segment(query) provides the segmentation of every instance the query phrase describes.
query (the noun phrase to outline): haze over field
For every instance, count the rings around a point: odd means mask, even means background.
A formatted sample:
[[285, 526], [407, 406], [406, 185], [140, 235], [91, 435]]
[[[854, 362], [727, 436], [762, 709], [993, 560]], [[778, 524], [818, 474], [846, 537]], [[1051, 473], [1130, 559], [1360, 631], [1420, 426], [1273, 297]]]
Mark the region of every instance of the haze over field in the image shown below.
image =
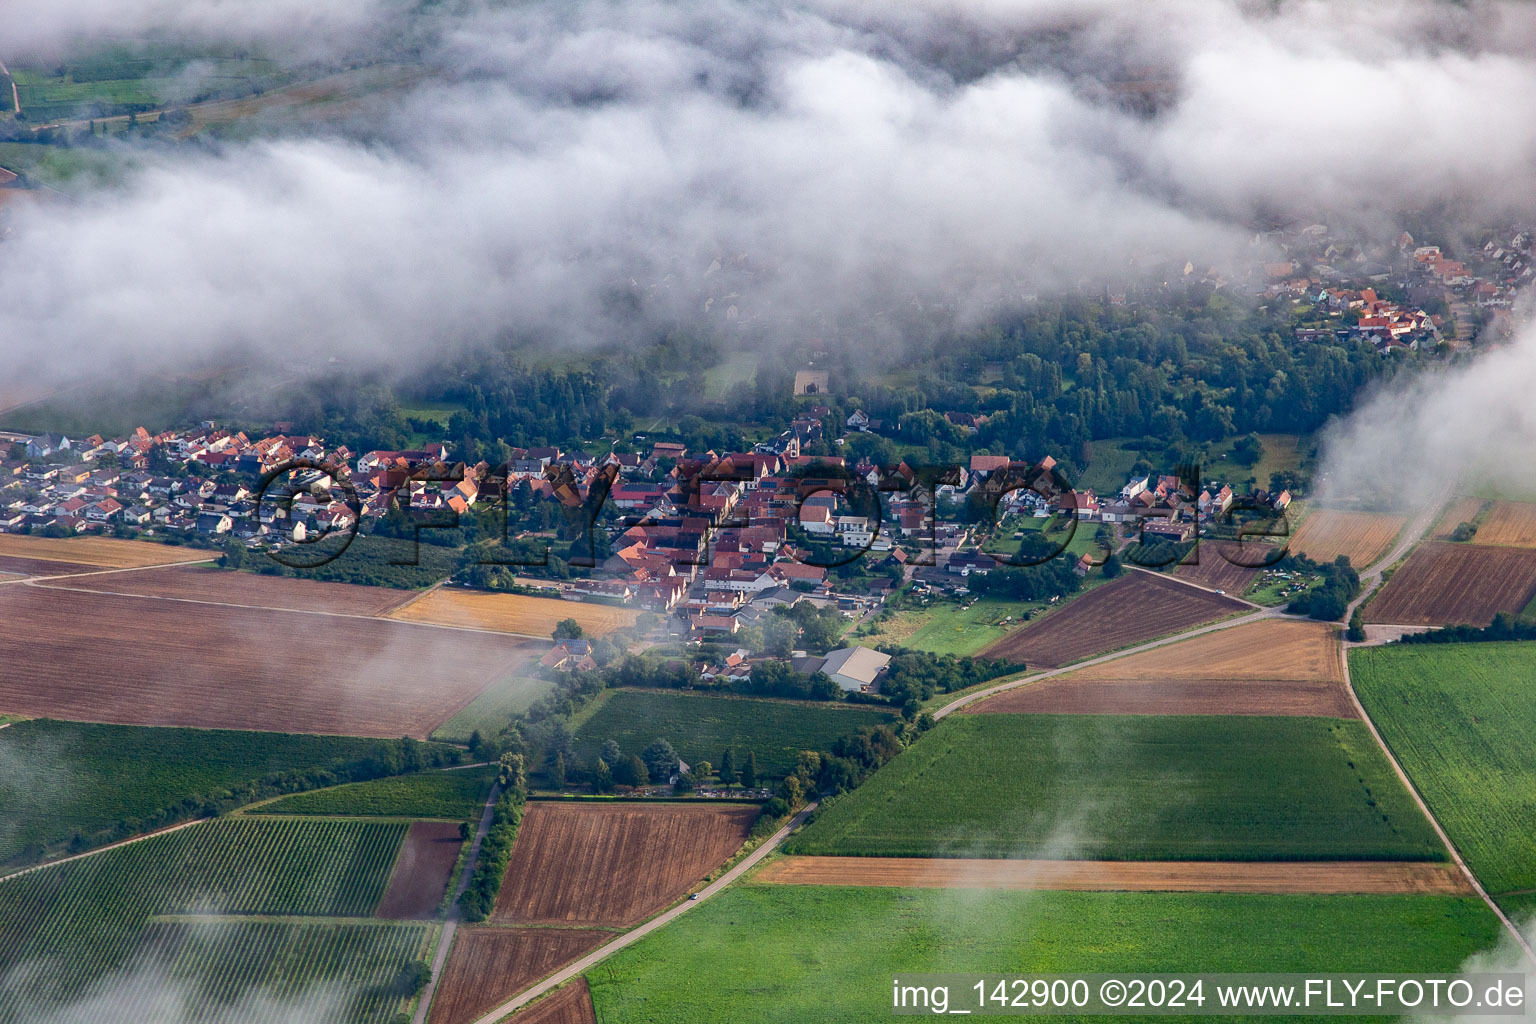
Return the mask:
[[[132, 34], [246, 44], [293, 62], [388, 50], [413, 54], [436, 72], [344, 125], [271, 130], [255, 141], [148, 151], [122, 187], [17, 211], [1, 257], [0, 347], [9, 364], [46, 376], [157, 369], [174, 360], [380, 360], [406, 373], [419, 358], [502, 337], [559, 348], [646, 339], [675, 324], [758, 345], [837, 329], [891, 343], [920, 309], [924, 330], [976, 323], [1030, 296], [1193, 262], [1198, 269], [1251, 262], [1254, 224], [1319, 220], [1391, 237], [1404, 214], [1433, 213], [1467, 229], [1528, 213], [1536, 185], [1536, 121], [1508, 114], [1536, 106], [1536, 10], [1524, 4], [1157, 3], [931, 2], [892, 7], [862, 0], [811, 0], [788, 8], [738, 3], [449, 3], [414, 12], [401, 0], [253, 4], [228, 0], [74, 0], [32, 7], [7, 26], [7, 50], [57, 56]], [[1425, 422], [1401, 422], [1391, 401], [1339, 450], [1414, 440], [1394, 461], [1489, 449], [1488, 417], [1457, 414], [1482, 403], [1485, 376], [1496, 378], [1523, 454], [1536, 436], [1516, 397], [1536, 386], [1536, 341], [1529, 339], [1485, 368], [1438, 383]]]

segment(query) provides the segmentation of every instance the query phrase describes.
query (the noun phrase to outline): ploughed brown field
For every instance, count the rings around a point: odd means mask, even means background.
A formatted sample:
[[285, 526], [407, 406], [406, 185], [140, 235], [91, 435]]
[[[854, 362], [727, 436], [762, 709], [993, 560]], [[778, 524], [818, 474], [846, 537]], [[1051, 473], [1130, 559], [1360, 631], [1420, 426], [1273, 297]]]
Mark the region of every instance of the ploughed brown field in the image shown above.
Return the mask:
[[1499, 611], [1517, 615], [1536, 595], [1536, 550], [1434, 542], [1423, 545], [1401, 566], [1364, 611], [1365, 620], [1372, 623], [1433, 626], [1463, 624], [1486, 627]]
[[1125, 576], [1075, 599], [1036, 622], [1017, 628], [981, 652], [986, 657], [1004, 657], [1030, 668], [1054, 668], [1187, 629], [1247, 608], [1242, 602], [1146, 572], [1130, 571]]
[[1431, 535], [1432, 540], [1450, 540], [1455, 530], [1459, 525], [1469, 522], [1475, 518], [1487, 502], [1478, 498], [1457, 498], [1443, 512]]
[[511, 1020], [516, 1024], [598, 1024], [590, 996], [589, 988], [585, 978], [580, 978], [516, 1014]]
[[1118, 659], [1007, 691], [966, 709], [972, 713], [1278, 715], [1356, 717], [1356, 710], [1344, 686], [1339, 631], [1323, 623], [1266, 620], [1214, 632], [1122, 659]]
[[280, 610], [317, 611], [371, 616], [382, 615], [415, 596], [416, 592], [223, 570], [204, 566], [182, 566], [91, 576], [48, 584], [56, 587], [100, 593], [163, 598]]
[[1283, 893], [1471, 893], [1465, 878], [1454, 865], [1422, 862], [1209, 862], [998, 860], [802, 856], [776, 859], [756, 875], [756, 882], [782, 884], [1034, 890]]
[[1359, 570], [1367, 567], [1385, 555], [1405, 523], [1404, 517], [1367, 513], [1319, 509], [1310, 513], [1291, 537], [1288, 545], [1291, 552], [1302, 554], [1318, 563], [1332, 563], [1339, 555], [1347, 555], [1353, 567]]
[[[563, 928], [527, 928], [471, 927], [459, 929], [430, 1009], [429, 1024], [468, 1024], [534, 983], [615, 937], [614, 932]], [[580, 1001], [567, 996], [573, 1007], [586, 1006], [590, 1014], [590, 1001], [584, 983], [579, 987]], [[567, 1020], [578, 1021], [584, 1018], [555, 1016], [532, 1017], [547, 1023]], [[564, 995], [565, 990], [534, 1005], [535, 1010]], [[520, 1022], [531, 1018], [520, 1012], [515, 1019]]]
[[520, 826], [493, 917], [496, 922], [627, 926], [641, 921], [676, 901], [739, 849], [760, 810], [756, 805], [727, 804], [603, 803], [532, 802]]
[[[1258, 541], [1242, 545], [1229, 542], [1202, 540], [1191, 557], [1198, 557], [1198, 564], [1192, 563], [1181, 564], [1174, 569], [1174, 575], [1183, 580], [1203, 586], [1224, 591], [1229, 595], [1240, 596], [1254, 580], [1261, 569], [1232, 564], [1234, 560], [1258, 560], [1263, 552], [1258, 549]], [[1232, 560], [1222, 556], [1224, 552], [1230, 555]]]
[[163, 725], [395, 737], [425, 737], [474, 698], [524, 650], [517, 641], [485, 634], [427, 628], [386, 620], [357, 619], [248, 608], [234, 608], [12, 584], [0, 589], [0, 713], [135, 725]]
[[443, 588], [429, 593], [396, 612], [393, 617], [407, 621], [499, 631], [547, 638], [559, 622], [565, 619], [575, 619], [588, 634], [602, 635], [635, 625], [639, 613], [632, 609], [599, 604], [513, 594], [499, 594]]
[[426, 919], [434, 917], [445, 895], [461, 844], [458, 824], [450, 822], [412, 822], [398, 856], [387, 888], [376, 911], [376, 917], [394, 920]]
[[1536, 504], [1526, 502], [1496, 501], [1472, 542], [1483, 545], [1536, 548]]

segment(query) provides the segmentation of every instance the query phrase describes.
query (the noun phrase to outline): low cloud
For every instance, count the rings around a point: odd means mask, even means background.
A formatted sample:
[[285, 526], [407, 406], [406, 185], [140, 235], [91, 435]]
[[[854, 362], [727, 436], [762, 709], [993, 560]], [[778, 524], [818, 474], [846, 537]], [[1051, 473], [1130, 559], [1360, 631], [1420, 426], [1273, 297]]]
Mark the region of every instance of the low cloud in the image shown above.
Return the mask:
[[[433, 13], [423, 60], [438, 72], [365, 116], [322, 134], [295, 130], [209, 151], [151, 151], [121, 188], [16, 211], [0, 254], [0, 345], [11, 364], [71, 377], [85, 364], [113, 374], [199, 359], [293, 363], [338, 358], [407, 368], [495, 338], [565, 348], [632, 342], [678, 326], [757, 346], [829, 332], [879, 343], [920, 312], [925, 333], [980, 322], [1030, 296], [1193, 263], [1231, 267], [1251, 259], [1254, 221], [1279, 215], [1387, 231], [1401, 212], [1460, 203], [1468, 220], [1508, 215], [1536, 192], [1536, 123], [1501, 113], [1536, 105], [1536, 13], [1520, 6], [1416, 4], [1381, 12], [1324, 2], [1264, 6], [1167, 0], [1142, 5], [933, 1], [903, 7], [827, 0], [778, 9], [714, 0], [697, 4], [463, 4]], [[188, 35], [211, 31], [224, 4], [136, 1], [126, 16]], [[116, 24], [125, 8], [75, 4], [33, 18], [32, 37]], [[281, 2], [226, 30], [267, 36], [274, 52], [316, 32], [309, 3], [284, 34]], [[365, 21], [378, 5], [352, 0], [322, 16]], [[339, 47], [357, 43], [344, 27], [327, 36]]]

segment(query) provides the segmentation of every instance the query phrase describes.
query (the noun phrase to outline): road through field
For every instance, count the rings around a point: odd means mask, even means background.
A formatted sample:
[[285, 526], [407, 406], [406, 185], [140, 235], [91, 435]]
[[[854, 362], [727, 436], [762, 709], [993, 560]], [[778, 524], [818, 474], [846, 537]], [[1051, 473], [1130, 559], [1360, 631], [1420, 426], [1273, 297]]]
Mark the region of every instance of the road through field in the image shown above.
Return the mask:
[[634, 943], [721, 891], [743, 875], [779, 846], [792, 831], [800, 826], [818, 805], [813, 801], [795, 815], [789, 821], [751, 853], [717, 880], [698, 892], [696, 900], [686, 900], [610, 942], [482, 1015], [472, 1024], [495, 1024], [529, 1002], [587, 971], [605, 958]]
[[440, 933], [438, 944], [431, 962], [429, 979], [419, 998], [411, 1024], [424, 1024], [453, 943], [459, 917], [458, 899], [468, 885], [477, 864], [482, 844], [491, 827], [496, 802], [500, 794], [501, 786], [499, 781], [492, 788], [484, 806], [481, 819], [450, 901], [448, 916]]

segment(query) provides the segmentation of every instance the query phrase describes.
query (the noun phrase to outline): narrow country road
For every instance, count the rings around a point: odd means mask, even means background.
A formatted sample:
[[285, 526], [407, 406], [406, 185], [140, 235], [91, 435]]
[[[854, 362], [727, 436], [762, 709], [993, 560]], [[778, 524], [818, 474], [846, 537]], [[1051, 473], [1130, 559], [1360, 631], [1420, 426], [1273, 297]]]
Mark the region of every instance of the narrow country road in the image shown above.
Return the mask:
[[481, 819], [462, 870], [452, 893], [447, 919], [444, 925], [432, 960], [430, 977], [420, 996], [411, 1024], [424, 1024], [453, 943], [458, 921], [458, 898], [465, 890], [477, 864], [482, 844], [491, 827], [496, 801], [502, 791], [499, 781], [493, 787], [484, 806]]
[[18, 115], [22, 113], [19, 101], [19, 91], [14, 79], [4, 61], [0, 58], [0, 71], [10, 84], [14, 109], [14, 113]]
[[686, 900], [608, 943], [482, 1015], [472, 1024], [494, 1024], [533, 1000], [583, 973], [604, 959], [644, 937], [721, 891], [749, 870], [780, 845], [794, 829], [799, 827], [818, 805], [812, 801], [760, 846], [717, 880], [699, 892], [697, 900]]

